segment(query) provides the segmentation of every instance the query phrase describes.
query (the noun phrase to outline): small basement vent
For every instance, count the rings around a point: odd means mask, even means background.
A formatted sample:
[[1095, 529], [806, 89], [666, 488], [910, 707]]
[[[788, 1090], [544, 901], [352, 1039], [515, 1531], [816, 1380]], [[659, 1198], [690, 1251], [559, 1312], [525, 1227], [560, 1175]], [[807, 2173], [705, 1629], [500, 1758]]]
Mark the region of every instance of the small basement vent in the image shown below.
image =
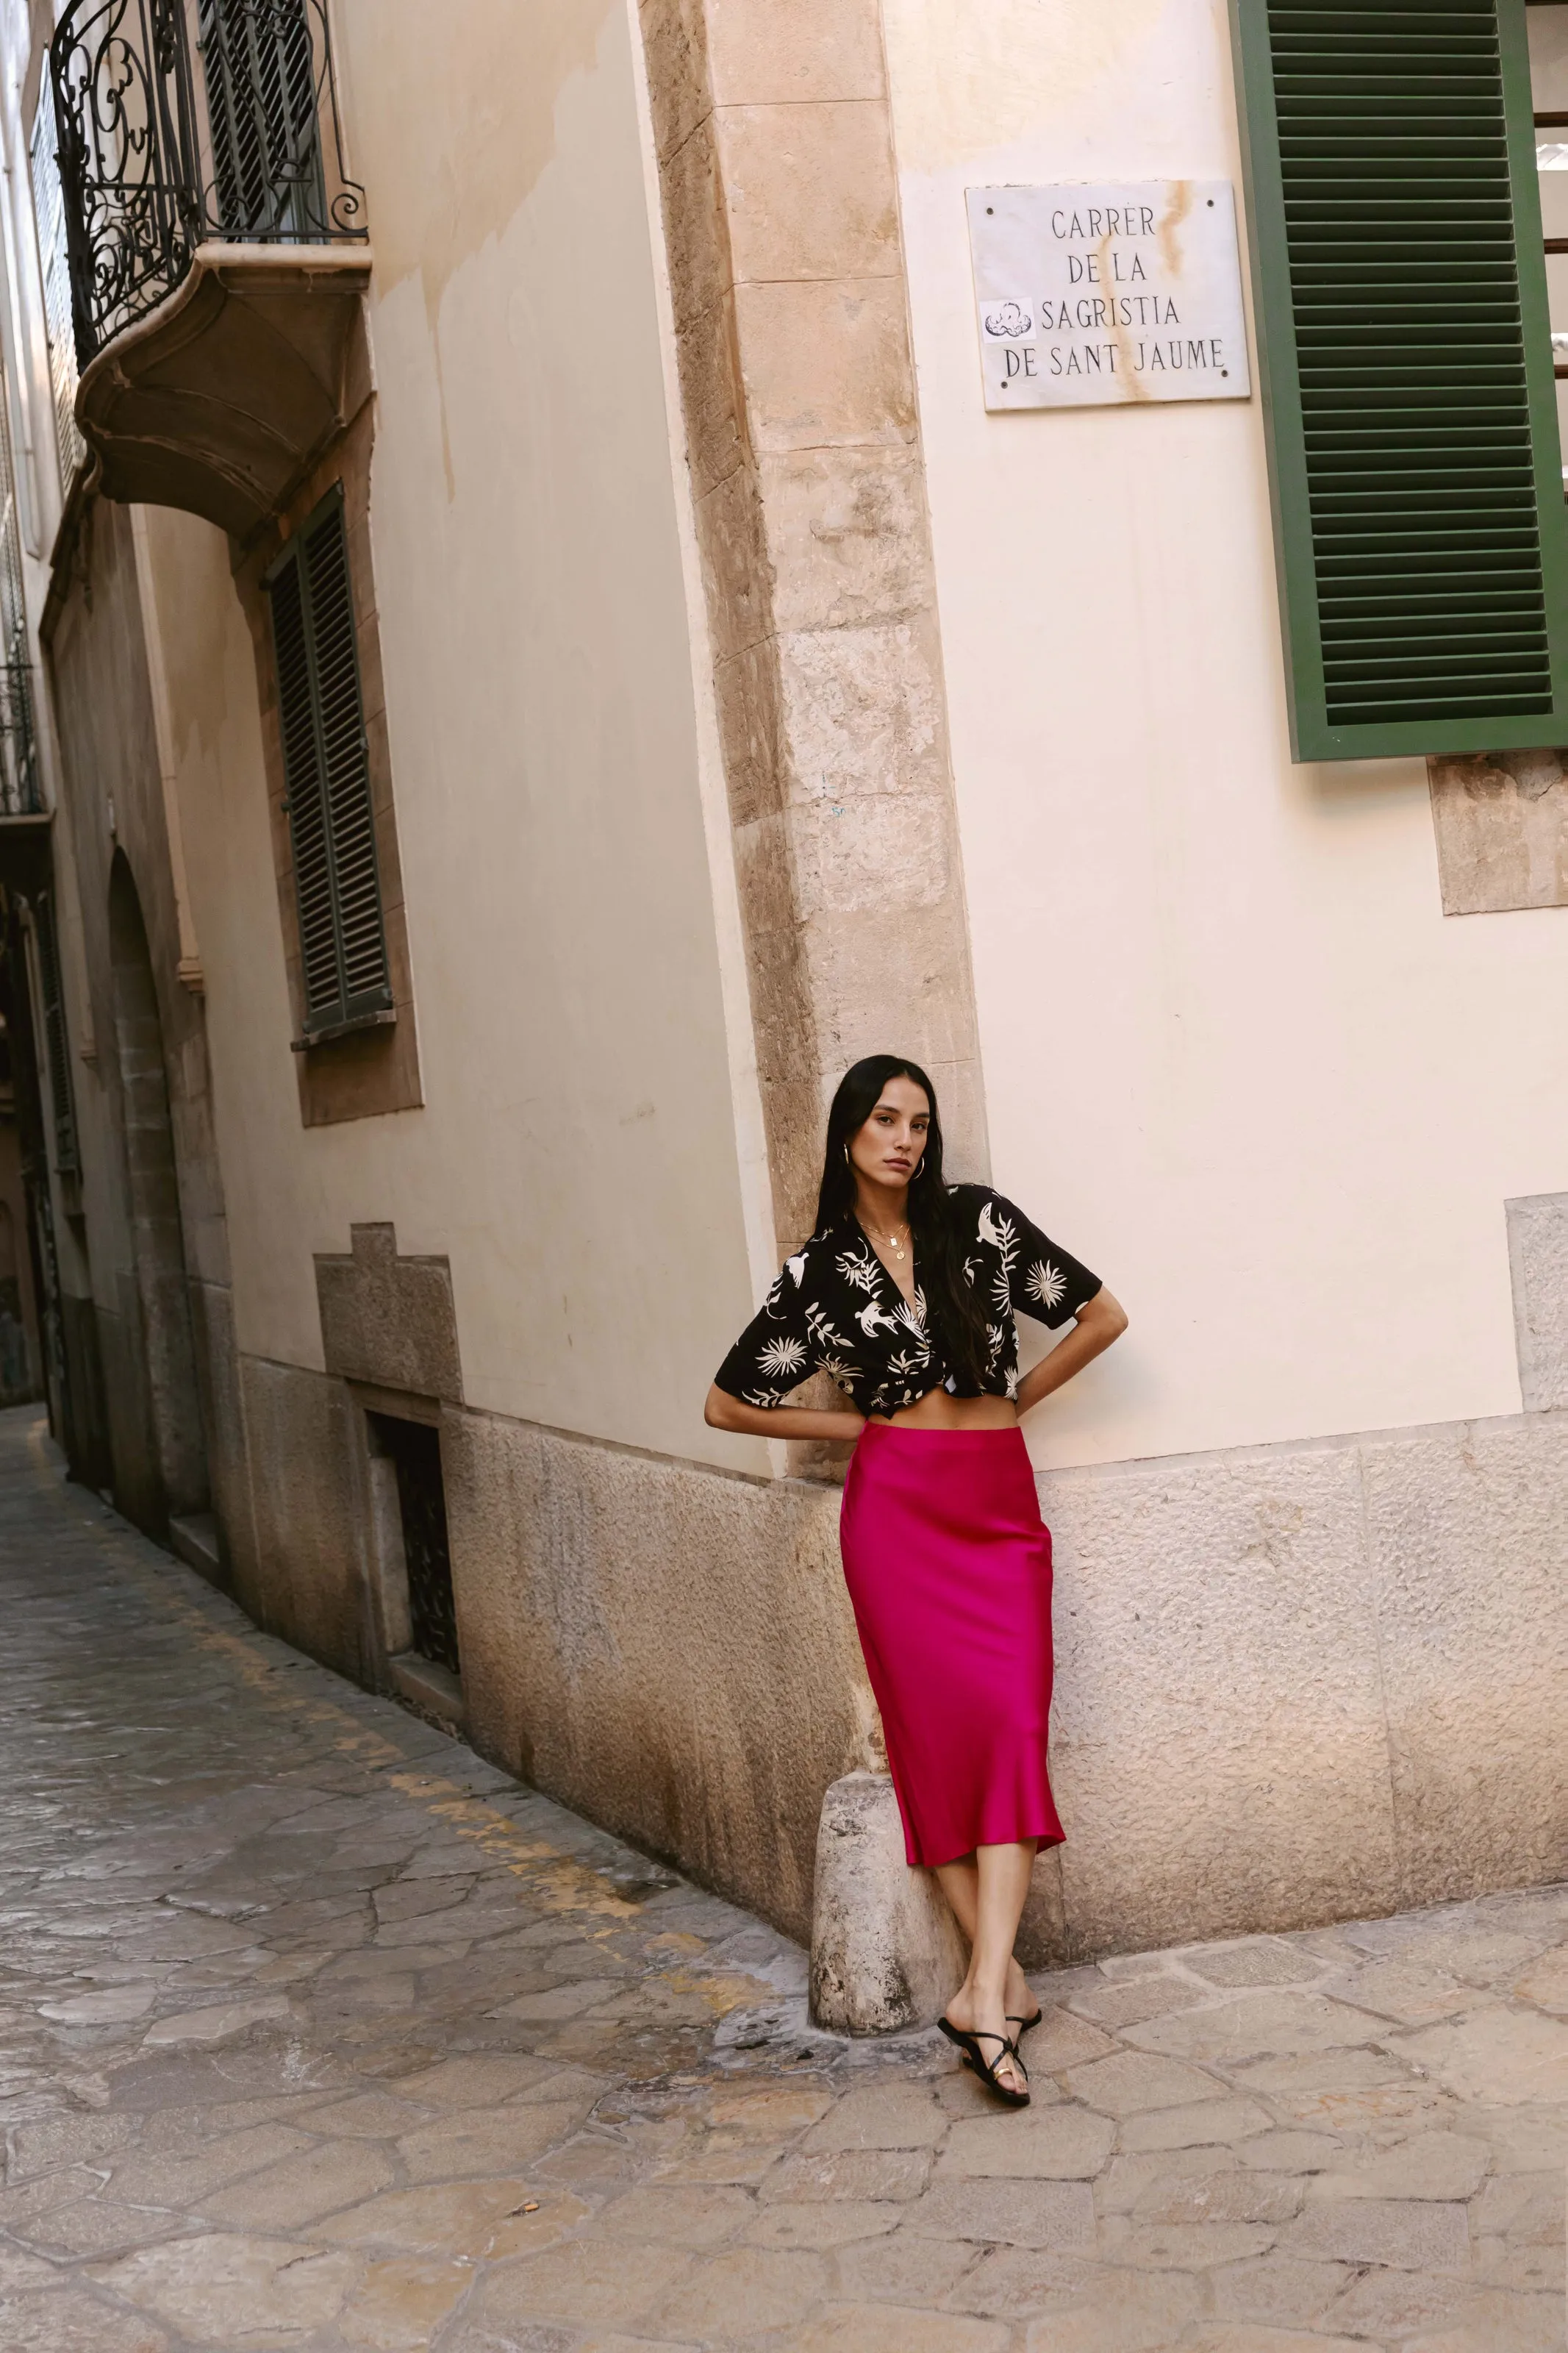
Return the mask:
[[392, 1461], [395, 1471], [406, 1571], [413, 1650], [424, 1658], [459, 1675], [460, 1668], [438, 1430], [426, 1424], [378, 1414], [372, 1417], [379, 1448]]

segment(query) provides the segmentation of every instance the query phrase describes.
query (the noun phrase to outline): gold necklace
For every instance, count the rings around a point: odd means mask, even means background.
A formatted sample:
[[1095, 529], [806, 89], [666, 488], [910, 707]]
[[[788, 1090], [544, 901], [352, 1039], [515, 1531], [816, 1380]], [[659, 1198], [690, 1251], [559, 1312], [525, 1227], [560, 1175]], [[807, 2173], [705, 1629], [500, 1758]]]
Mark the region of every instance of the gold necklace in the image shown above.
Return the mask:
[[[891, 1250], [901, 1266], [907, 1254], [903, 1245], [895, 1235], [885, 1235], [873, 1229], [865, 1229], [874, 1240]], [[902, 1229], [907, 1234], [910, 1230], [906, 1220]]]

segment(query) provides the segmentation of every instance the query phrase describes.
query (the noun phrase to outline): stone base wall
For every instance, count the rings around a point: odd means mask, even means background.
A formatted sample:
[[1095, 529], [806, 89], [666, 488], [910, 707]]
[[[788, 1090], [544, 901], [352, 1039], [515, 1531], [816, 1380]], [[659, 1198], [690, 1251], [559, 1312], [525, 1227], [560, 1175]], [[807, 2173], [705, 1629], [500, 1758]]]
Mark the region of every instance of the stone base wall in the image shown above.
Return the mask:
[[[1053, 1776], [1069, 1841], [1043, 1863], [1026, 1928], [1035, 1964], [1372, 1915], [1568, 1874], [1568, 1526], [1558, 1504], [1568, 1474], [1568, 1411], [1056, 1474], [1041, 1485], [1057, 1557]], [[875, 1760], [868, 1701], [836, 1553], [837, 1492], [799, 1481], [769, 1485], [447, 1405], [442, 1440], [469, 1736], [484, 1753], [576, 1810], [808, 1939], [819, 1807], [829, 1784]], [[344, 1381], [288, 1366], [241, 1360], [252, 1523], [231, 1535], [236, 1596], [267, 1627], [363, 1683], [387, 1688], [371, 1599], [361, 1413]]]
[[817, 1821], [826, 1788], [868, 1756], [871, 1708], [837, 1554], [837, 1491], [795, 1481], [770, 1485], [463, 1411], [444, 1421], [448, 1509], [470, 1736], [482, 1751], [596, 1820], [759, 1912], [804, 1943], [809, 1941]]
[[356, 1448], [359, 1417], [345, 1382], [306, 1370], [242, 1355], [238, 1382], [248, 1462], [248, 1525], [228, 1531], [235, 1599], [263, 1627], [353, 1679], [384, 1691], [390, 1688], [374, 1639], [366, 1523]]
[[[147, 1374], [145, 1329], [135, 1276], [125, 1269], [115, 1274], [116, 1307], [68, 1293], [61, 1299], [69, 1420], [60, 1436], [73, 1479], [113, 1496], [116, 1509], [159, 1543], [167, 1539], [171, 1505], [160, 1472], [153, 1402]], [[226, 1285], [190, 1280], [187, 1290], [200, 1408], [199, 1440], [215, 1518], [225, 1543], [224, 1582], [234, 1574], [228, 1546], [248, 1543], [251, 1518], [246, 1443], [233, 1327], [232, 1294]], [[245, 1601], [255, 1616], [265, 1617], [265, 1595], [253, 1580]]]
[[1544, 1414], [1059, 1474], [1045, 1484], [1057, 1544], [1055, 1781], [1069, 1839], [1060, 1854], [1064, 1914], [1071, 1957], [1373, 1915], [1568, 1876], [1568, 1523], [1560, 1505], [1568, 1472], [1568, 1412]]
[[227, 1546], [228, 1531], [249, 1525], [248, 1485], [244, 1419], [240, 1399], [238, 1358], [236, 1352], [232, 1291], [226, 1284], [194, 1280], [189, 1284], [191, 1317], [213, 1514], [220, 1535], [220, 1579], [226, 1590], [231, 1589], [236, 1567]]

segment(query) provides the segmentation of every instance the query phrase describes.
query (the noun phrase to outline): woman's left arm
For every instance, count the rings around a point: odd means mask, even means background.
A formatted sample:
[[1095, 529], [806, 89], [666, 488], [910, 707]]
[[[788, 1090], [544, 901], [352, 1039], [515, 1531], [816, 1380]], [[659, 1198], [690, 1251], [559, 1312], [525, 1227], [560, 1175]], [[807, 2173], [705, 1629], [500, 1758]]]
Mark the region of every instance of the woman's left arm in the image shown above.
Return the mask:
[[1128, 1328], [1128, 1315], [1109, 1290], [1103, 1287], [1077, 1312], [1074, 1328], [1019, 1383], [1015, 1404], [1020, 1417], [1058, 1389], [1113, 1344]]

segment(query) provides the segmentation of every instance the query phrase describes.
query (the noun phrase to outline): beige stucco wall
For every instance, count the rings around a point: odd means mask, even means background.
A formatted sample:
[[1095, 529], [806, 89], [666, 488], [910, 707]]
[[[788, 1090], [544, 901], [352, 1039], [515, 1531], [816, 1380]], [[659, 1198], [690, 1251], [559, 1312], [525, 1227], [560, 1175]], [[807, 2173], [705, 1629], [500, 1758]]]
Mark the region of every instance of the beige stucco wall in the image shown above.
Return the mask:
[[[996, 1172], [1129, 1298], [1135, 1333], [1039, 1426], [1058, 1577], [1054, 1771], [1070, 1841], [1042, 1871], [1057, 1957], [1383, 1909], [1560, 1872], [1568, 1801], [1559, 1734], [1567, 1661], [1561, 1395], [1519, 1416], [1502, 1198], [1558, 1191], [1560, 915], [1442, 924], [1421, 772], [1292, 770], [1286, 760], [1258, 420], [1252, 407], [986, 421], [979, 409], [961, 193], [975, 176], [1235, 169], [1218, 5], [887, 0], [900, 155], [908, 262]], [[142, 519], [162, 741], [110, 668], [139, 652], [129, 572], [110, 595], [120, 526], [98, 525], [94, 604], [73, 613], [91, 723], [73, 759], [83, 901], [100, 905], [109, 775], [152, 853], [170, 765], [191, 939], [160, 884], [161, 967], [200, 953], [237, 1340], [213, 1419], [246, 1439], [248, 1493], [226, 1513], [236, 1591], [263, 1621], [366, 1680], [379, 1676], [361, 1413], [323, 1364], [313, 1255], [345, 1251], [351, 1224], [390, 1220], [402, 1250], [449, 1259], [465, 1380], [442, 1431], [469, 1725], [489, 1753], [805, 1934], [822, 1786], [869, 1755], [867, 1704], [837, 1560], [832, 1489], [761, 1476], [762, 1451], [701, 1430], [701, 1390], [771, 1255], [719, 736], [703, 683], [714, 670], [681, 459], [648, 115], [641, 125], [628, 0], [466, 1], [438, 19], [413, 0], [344, 0], [335, 15], [352, 147], [376, 240], [374, 548], [426, 1108], [308, 1132], [300, 1122], [251, 653], [219, 534], [179, 513]], [[831, 584], [900, 533], [775, 500], [767, 560]], [[813, 742], [864, 785], [888, 703], [868, 693], [816, 734], [792, 719], [790, 791], [810, 801]], [[761, 118], [796, 102], [718, 78], [727, 179], [761, 220]], [[851, 964], [824, 957], [816, 1012], [867, 1000]], [[89, 1222], [112, 1243], [119, 1200], [89, 1192]], [[848, 100], [881, 105], [870, 48]], [[924, 572], [910, 602], [935, 662]], [[922, 465], [912, 424], [898, 461], [911, 486]], [[875, 860], [844, 886], [878, 895]]]
[[1134, 1319], [1129, 1340], [1036, 1420], [1030, 1440], [1041, 1463], [1093, 1462], [1519, 1410], [1503, 1199], [1562, 1187], [1568, 1166], [1568, 911], [1443, 917], [1424, 761], [1293, 767], [1289, 759], [1259, 402], [985, 416], [982, 405], [963, 191], [972, 185], [1240, 174], [1225, 0], [884, 0], [893, 114], [994, 1176], [1110, 1280]]
[[622, 0], [558, 0], [523, 20], [498, 0], [472, 0], [438, 16], [401, 0], [350, 0], [336, 15], [352, 169], [364, 181], [376, 262], [370, 323], [377, 391], [371, 523], [426, 1109], [305, 1131], [300, 1125], [250, 649], [218, 533], [173, 512], [148, 515], [194, 920], [205, 976], [241, 1351], [308, 1367], [321, 1363], [311, 1253], [346, 1249], [350, 1221], [393, 1220], [401, 1250], [450, 1257], [468, 1401], [493, 1411], [664, 1451], [762, 1469], [763, 1448], [703, 1430], [701, 1395], [754, 1291], [743, 1195], [744, 1051], [738, 1128], [724, 988], [725, 871], [710, 871], [688, 600], [632, 46]]

